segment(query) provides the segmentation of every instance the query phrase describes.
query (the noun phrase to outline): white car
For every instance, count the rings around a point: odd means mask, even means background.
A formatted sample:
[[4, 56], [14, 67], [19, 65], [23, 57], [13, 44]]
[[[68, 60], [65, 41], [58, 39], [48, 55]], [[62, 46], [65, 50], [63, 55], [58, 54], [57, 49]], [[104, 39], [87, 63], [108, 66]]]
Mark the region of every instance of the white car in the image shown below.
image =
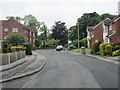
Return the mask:
[[60, 51], [63, 50], [63, 46], [62, 45], [58, 45], [56, 48], [56, 51]]

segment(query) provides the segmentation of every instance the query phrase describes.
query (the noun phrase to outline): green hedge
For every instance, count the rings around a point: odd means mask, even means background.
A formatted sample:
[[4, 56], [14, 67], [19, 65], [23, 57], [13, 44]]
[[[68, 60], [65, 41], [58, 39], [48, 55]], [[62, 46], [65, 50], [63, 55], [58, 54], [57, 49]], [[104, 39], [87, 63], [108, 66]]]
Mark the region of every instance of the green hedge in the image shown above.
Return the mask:
[[113, 52], [112, 55], [113, 56], [120, 56], [120, 50], [117, 50]]
[[112, 53], [112, 45], [109, 45], [109, 44], [105, 46], [105, 53], [106, 55], [110, 55], [111, 57]]
[[99, 45], [100, 51], [100, 55], [105, 56], [105, 48], [107, 44], [103, 43]]
[[26, 55], [32, 55], [32, 44], [27, 44], [23, 46], [27, 48], [25, 49], [26, 51]]
[[93, 42], [91, 48], [91, 53], [93, 54], [97, 54], [95, 53], [99, 52], [99, 46], [100, 42]]

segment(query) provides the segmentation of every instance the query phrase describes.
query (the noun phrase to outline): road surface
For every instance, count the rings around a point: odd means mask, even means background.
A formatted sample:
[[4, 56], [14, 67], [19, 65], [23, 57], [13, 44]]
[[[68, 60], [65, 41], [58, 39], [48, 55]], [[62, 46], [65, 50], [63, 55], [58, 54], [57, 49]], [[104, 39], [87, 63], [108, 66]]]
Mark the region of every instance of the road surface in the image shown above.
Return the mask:
[[93, 58], [88, 57], [83, 55], [84, 56], [72, 54], [67, 52], [61, 52], [53, 50], [37, 50], [36, 52], [43, 55], [47, 58], [46, 64], [42, 71], [39, 72], [30, 76], [29, 76], [11, 81], [3, 83], [3, 88], [118, 88], [118, 65], [117, 65], [100, 60]]

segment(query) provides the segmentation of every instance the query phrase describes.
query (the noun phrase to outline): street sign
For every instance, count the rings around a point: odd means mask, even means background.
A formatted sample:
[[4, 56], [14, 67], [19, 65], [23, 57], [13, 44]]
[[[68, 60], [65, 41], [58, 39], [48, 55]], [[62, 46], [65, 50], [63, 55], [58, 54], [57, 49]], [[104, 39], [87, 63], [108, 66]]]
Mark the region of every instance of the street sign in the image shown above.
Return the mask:
[[70, 40], [68, 40], [68, 44], [71, 44], [73, 42]]

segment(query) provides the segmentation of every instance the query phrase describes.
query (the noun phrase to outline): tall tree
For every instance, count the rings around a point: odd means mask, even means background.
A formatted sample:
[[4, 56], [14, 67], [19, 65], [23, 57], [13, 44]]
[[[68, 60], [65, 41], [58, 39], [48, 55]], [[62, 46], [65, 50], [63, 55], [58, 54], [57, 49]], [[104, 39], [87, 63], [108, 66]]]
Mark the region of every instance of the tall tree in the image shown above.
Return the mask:
[[47, 39], [48, 29], [44, 22], [42, 22], [40, 28], [40, 32], [44, 33], [43, 34], [43, 37], [46, 42], [47, 42]]
[[14, 19], [19, 22], [23, 21], [23, 18], [18, 16], [14, 17], [16, 16], [7, 16], [6, 19]]
[[83, 15], [80, 19], [79, 17], [77, 21], [79, 22], [75, 25], [78, 26], [79, 24], [80, 38], [81, 39], [87, 36], [86, 27], [89, 26], [94, 26], [100, 22], [101, 21], [100, 16], [98, 13], [95, 12], [91, 13], [87, 13], [83, 14]]
[[117, 15], [112, 15], [108, 13], [104, 13], [106, 14], [103, 14], [99, 17], [101, 17], [101, 20], [103, 20], [107, 18], [112, 19]]
[[60, 40], [60, 43], [64, 45], [67, 43], [67, 34], [68, 30], [67, 29], [64, 22], [58, 21], [56, 23], [55, 21], [55, 26], [54, 24], [52, 28], [52, 32], [51, 36], [53, 39]]
[[36, 30], [35, 33], [36, 43], [38, 39], [38, 32], [40, 28], [41, 23], [38, 21], [37, 21], [36, 17], [35, 17], [32, 15], [25, 15], [24, 18], [24, 25], [28, 25], [32, 27]]
[[76, 40], [78, 37], [77, 32], [78, 34], [77, 26], [71, 26], [69, 29], [70, 33], [69, 34], [70, 40]]

